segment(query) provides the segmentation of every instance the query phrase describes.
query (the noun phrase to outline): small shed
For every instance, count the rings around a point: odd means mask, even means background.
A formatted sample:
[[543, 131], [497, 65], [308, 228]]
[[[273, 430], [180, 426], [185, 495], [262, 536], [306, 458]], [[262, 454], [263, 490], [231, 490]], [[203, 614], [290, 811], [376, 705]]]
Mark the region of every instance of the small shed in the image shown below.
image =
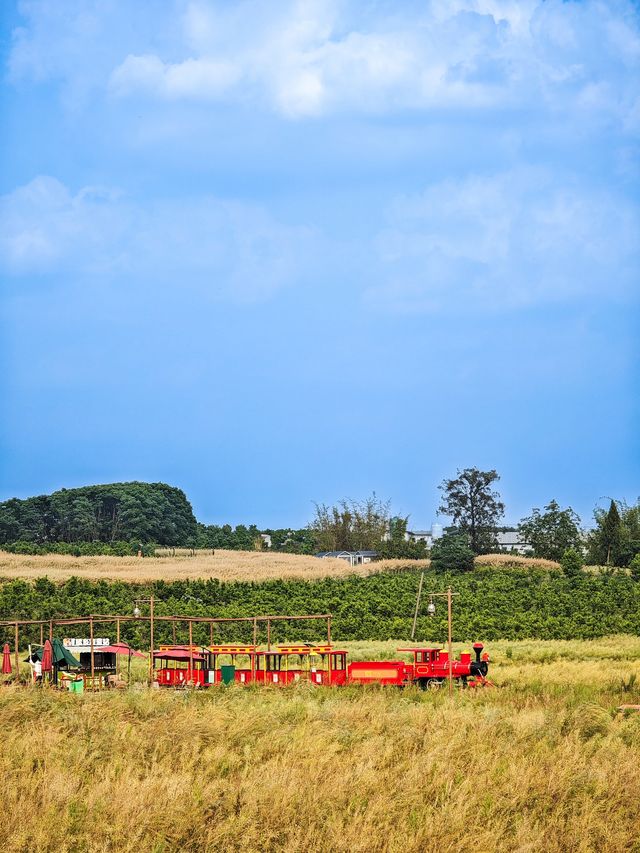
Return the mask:
[[378, 552], [371, 550], [366, 550], [350, 551], [345, 550], [341, 551], [328, 551], [320, 552], [314, 555], [317, 558], [324, 559], [328, 558], [345, 560], [352, 566], [365, 564], [369, 563], [378, 558]]

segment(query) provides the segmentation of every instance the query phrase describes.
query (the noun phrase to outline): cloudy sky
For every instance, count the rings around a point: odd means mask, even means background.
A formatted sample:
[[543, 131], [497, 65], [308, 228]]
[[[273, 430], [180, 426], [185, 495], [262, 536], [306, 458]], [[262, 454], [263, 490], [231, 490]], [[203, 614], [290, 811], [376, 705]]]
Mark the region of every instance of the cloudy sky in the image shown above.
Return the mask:
[[510, 522], [555, 497], [588, 518], [605, 495], [633, 500], [640, 494], [639, 243], [640, 22], [633, 3], [511, 0], [265, 2], [222, 0], [7, 0], [2, 6], [2, 122], [0, 266], [2, 277], [1, 498], [42, 493], [60, 487], [129, 479], [169, 482], [185, 489], [201, 521], [303, 525], [316, 502], [376, 492], [422, 527], [435, 520], [439, 482], [460, 467], [497, 468]]

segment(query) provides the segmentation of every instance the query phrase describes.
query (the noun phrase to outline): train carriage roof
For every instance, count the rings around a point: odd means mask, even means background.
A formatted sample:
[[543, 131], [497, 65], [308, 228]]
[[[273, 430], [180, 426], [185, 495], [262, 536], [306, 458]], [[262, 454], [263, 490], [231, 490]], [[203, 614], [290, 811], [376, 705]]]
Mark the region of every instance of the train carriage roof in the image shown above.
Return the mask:
[[191, 652], [187, 649], [173, 648], [175, 649], [163, 649], [154, 651], [153, 656], [154, 661], [159, 660], [188, 661], [192, 660], [197, 662], [201, 662], [205, 661], [205, 657], [201, 653], [193, 651]]
[[347, 654], [347, 650], [337, 649], [329, 645], [291, 644], [293, 645], [281, 645], [269, 651], [258, 651], [258, 654], [299, 655], [320, 655], [329, 654], [333, 655], [342, 654]]
[[399, 648], [395, 650], [401, 652], [413, 652], [411, 653], [420, 652], [426, 652], [443, 651], [442, 645], [437, 647], [413, 647]]

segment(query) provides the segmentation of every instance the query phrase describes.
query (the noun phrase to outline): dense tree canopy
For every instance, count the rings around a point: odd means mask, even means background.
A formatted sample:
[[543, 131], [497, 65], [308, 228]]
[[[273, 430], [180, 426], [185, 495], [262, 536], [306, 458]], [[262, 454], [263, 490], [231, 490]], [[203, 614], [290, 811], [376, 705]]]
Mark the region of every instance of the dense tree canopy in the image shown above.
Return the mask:
[[20, 541], [37, 543], [58, 542], [99, 542], [110, 543], [123, 540], [175, 545], [186, 544], [196, 536], [196, 521], [190, 504], [182, 490], [160, 483], [129, 482], [90, 486], [74, 489], [63, 489], [48, 495], [24, 499], [13, 499], [0, 503], [0, 543]]
[[640, 501], [631, 507], [622, 502], [612, 501], [608, 510], [597, 509], [594, 514], [596, 526], [589, 536], [588, 545], [589, 550], [588, 557], [589, 562], [596, 564], [619, 566], [628, 566], [636, 555], [640, 552]]
[[442, 572], [446, 571], [455, 573], [473, 570], [474, 564], [474, 555], [469, 543], [469, 538], [466, 534], [455, 531], [446, 533], [435, 542], [431, 550], [431, 565], [434, 570]]
[[323, 504], [316, 504], [315, 516], [309, 527], [318, 551], [374, 549], [378, 548], [387, 535], [390, 522], [390, 503], [381, 500], [374, 494], [363, 501], [344, 499], [330, 507]]
[[238, 524], [235, 528], [227, 524], [221, 526], [213, 525], [206, 525], [198, 523], [198, 531], [195, 544], [200, 548], [216, 548], [232, 550], [255, 550], [260, 548], [262, 540], [258, 528], [254, 525], [247, 526]]
[[488, 553], [497, 549], [496, 528], [505, 508], [498, 493], [491, 486], [501, 478], [495, 470], [481, 471], [475, 468], [467, 468], [462, 471], [458, 470], [456, 478], [443, 481], [439, 487], [443, 494], [439, 512], [451, 517], [456, 527], [461, 531], [468, 534], [471, 548], [475, 554]]
[[539, 509], [534, 508], [531, 515], [521, 520], [519, 527], [519, 531], [523, 538], [533, 549], [534, 556], [559, 561], [568, 549], [579, 550], [582, 546], [582, 535], [580, 529], [580, 520], [578, 516], [571, 508], [561, 509], [558, 503], [552, 499], [542, 513]]

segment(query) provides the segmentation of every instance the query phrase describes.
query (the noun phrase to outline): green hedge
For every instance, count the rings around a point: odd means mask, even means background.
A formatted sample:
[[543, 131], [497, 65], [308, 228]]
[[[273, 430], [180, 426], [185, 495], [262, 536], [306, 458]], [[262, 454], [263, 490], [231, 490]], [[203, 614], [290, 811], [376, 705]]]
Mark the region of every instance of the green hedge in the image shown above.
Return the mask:
[[[58, 554], [77, 556], [136, 556], [140, 548], [140, 543], [136, 541], [131, 542], [119, 541], [108, 544], [97, 542], [54, 542], [41, 544], [25, 541], [2, 544], [2, 550], [13, 554], [35, 555]], [[156, 545], [142, 543], [142, 551], [144, 556], [154, 556]]]
[[[398, 572], [313, 581], [275, 580], [259, 583], [223, 583], [217, 580], [158, 582], [147, 584], [82, 580], [74, 578], [58, 585], [43, 577], [33, 582], [17, 580], [0, 582], [0, 619], [45, 619], [93, 613], [131, 614], [135, 597], [156, 596], [156, 614], [185, 614], [197, 616], [248, 616], [268, 614], [332, 613], [335, 640], [383, 639], [409, 636], [420, 571], [409, 569]], [[581, 575], [570, 579], [559, 573], [483, 567], [464, 575], [450, 577], [426, 571], [425, 590], [444, 589], [450, 582], [458, 594], [454, 605], [454, 639], [468, 641], [476, 638], [485, 640], [533, 638], [550, 639], [588, 638], [617, 633], [640, 634], [640, 583], [623, 574]], [[442, 641], [446, 635], [446, 607], [439, 602], [435, 617], [419, 616], [417, 638], [422, 641]], [[315, 623], [285, 623], [274, 626], [274, 640], [320, 640], [322, 629]], [[250, 627], [230, 625], [216, 629], [219, 641], [250, 640]], [[123, 627], [123, 638], [143, 645], [149, 633], [145, 623], [130, 623]], [[158, 625], [158, 641], [171, 639], [169, 626]], [[208, 630], [195, 628], [196, 640], [203, 642], [208, 638]], [[186, 642], [186, 625], [181, 640]]]

